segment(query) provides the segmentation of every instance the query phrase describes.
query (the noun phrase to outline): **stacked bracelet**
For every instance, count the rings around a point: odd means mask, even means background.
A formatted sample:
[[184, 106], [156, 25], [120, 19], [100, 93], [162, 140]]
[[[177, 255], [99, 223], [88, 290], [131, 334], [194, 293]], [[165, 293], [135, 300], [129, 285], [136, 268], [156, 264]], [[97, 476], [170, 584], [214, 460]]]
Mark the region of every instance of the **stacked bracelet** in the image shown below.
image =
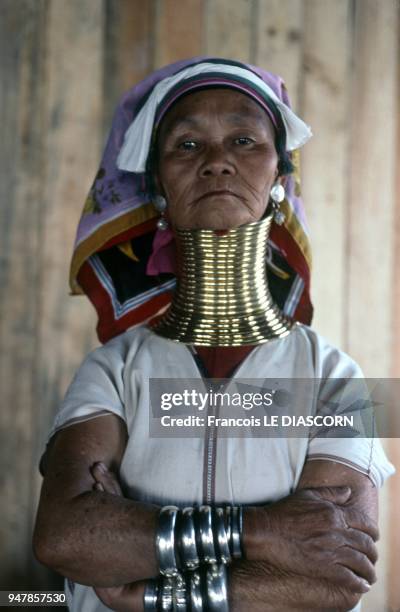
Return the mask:
[[159, 589], [159, 608], [160, 612], [172, 612], [174, 609], [174, 580], [172, 577], [164, 576], [160, 580], [161, 583]]
[[206, 577], [207, 607], [207, 611], [212, 612], [228, 612], [227, 587], [227, 574], [225, 564], [219, 565], [210, 565], [207, 569]]
[[158, 556], [159, 566], [161, 574], [167, 577], [172, 577], [178, 574], [178, 570], [175, 547], [175, 526], [179, 509], [175, 506], [165, 506], [160, 510], [158, 530], [156, 538], [156, 545]]
[[161, 574], [168, 577], [176, 576], [180, 569], [187, 570], [194, 570], [201, 564], [229, 563], [232, 559], [240, 559], [242, 555], [242, 508], [238, 506], [229, 506], [224, 509], [220, 507], [213, 508], [208, 505], [203, 505], [197, 508], [185, 508], [181, 511], [175, 506], [166, 506], [161, 509], [156, 540], [157, 555]]
[[179, 573], [173, 577], [162, 576], [157, 580], [150, 580], [146, 585], [144, 597], [144, 612], [228, 612], [227, 587], [227, 573], [225, 564], [209, 564], [205, 570], [198, 569], [184, 575]]
[[227, 564], [231, 561], [231, 555], [229, 545], [229, 539], [226, 527], [225, 526], [225, 514], [223, 509], [217, 506], [214, 510], [214, 521], [218, 553], [221, 562]]
[[203, 612], [204, 608], [204, 604], [201, 585], [201, 581], [200, 574], [197, 570], [191, 573], [189, 580], [189, 590], [190, 590], [188, 599], [190, 603], [190, 608], [191, 612]]
[[149, 612], [189, 611], [194, 612], [228, 612], [226, 580], [226, 566], [232, 559], [240, 559], [242, 555], [242, 510], [241, 506], [215, 507], [203, 505], [196, 508], [185, 508], [181, 511], [175, 506], [165, 506], [160, 511], [156, 542], [157, 555], [161, 575], [159, 581], [151, 580], [146, 585], [144, 596], [144, 611]]
[[173, 610], [177, 612], [186, 612], [188, 608], [187, 603], [187, 593], [186, 582], [185, 577], [180, 574], [175, 578], [174, 601], [174, 605]]
[[184, 508], [181, 512], [178, 527], [181, 536], [178, 539], [178, 548], [182, 566], [189, 570], [195, 569], [200, 565], [200, 561], [197, 550], [196, 535], [194, 520], [194, 508]]
[[158, 594], [159, 588], [158, 581], [154, 579], [149, 579], [146, 584], [144, 594], [144, 612], [156, 612], [158, 609]]
[[211, 506], [203, 505], [199, 507], [197, 514], [198, 532], [198, 540], [201, 558], [204, 563], [209, 564], [217, 563], [216, 552], [216, 548], [214, 544], [214, 539], [215, 527], [213, 530], [213, 519]]
[[242, 556], [242, 547], [241, 543], [242, 525], [242, 508], [237, 506], [233, 506], [230, 511], [231, 527], [231, 533], [230, 544], [232, 556], [235, 559], [240, 559]]
[[201, 564], [229, 563], [232, 559], [240, 559], [242, 555], [242, 508], [238, 506], [229, 506], [225, 508], [203, 505], [197, 508], [186, 508], [179, 513], [176, 524], [176, 538], [179, 557], [178, 568], [186, 570], [193, 570]]

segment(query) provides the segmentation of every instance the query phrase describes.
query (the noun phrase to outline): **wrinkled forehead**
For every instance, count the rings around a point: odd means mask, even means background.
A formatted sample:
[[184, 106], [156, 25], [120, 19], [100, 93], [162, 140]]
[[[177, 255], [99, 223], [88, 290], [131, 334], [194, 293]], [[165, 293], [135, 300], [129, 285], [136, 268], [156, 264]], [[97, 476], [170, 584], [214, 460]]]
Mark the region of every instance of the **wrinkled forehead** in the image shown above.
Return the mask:
[[275, 136], [276, 127], [267, 111], [255, 99], [240, 91], [227, 87], [213, 87], [186, 93], [177, 99], [163, 114], [162, 118], [158, 120], [156, 127], [159, 137], [164, 137], [166, 133], [183, 128], [205, 128], [210, 121], [216, 117], [223, 120], [225, 124], [239, 127], [252, 125], [267, 130], [271, 137]]

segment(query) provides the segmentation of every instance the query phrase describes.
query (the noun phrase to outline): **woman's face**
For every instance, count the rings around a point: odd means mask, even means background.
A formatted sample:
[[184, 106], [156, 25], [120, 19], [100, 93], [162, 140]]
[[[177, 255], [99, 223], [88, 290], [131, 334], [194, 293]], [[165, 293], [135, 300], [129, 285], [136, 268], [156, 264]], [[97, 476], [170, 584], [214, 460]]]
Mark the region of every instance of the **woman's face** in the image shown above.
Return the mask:
[[275, 137], [273, 125], [265, 111], [253, 100], [240, 92], [229, 89], [211, 89], [192, 93], [177, 101], [162, 120], [159, 131], [158, 144], [158, 167], [156, 181], [159, 192], [167, 198], [166, 216], [172, 226], [183, 229], [208, 229], [221, 230], [235, 228], [243, 224], [256, 221], [262, 218], [268, 203], [270, 189], [278, 174], [277, 168], [278, 158], [274, 143]]

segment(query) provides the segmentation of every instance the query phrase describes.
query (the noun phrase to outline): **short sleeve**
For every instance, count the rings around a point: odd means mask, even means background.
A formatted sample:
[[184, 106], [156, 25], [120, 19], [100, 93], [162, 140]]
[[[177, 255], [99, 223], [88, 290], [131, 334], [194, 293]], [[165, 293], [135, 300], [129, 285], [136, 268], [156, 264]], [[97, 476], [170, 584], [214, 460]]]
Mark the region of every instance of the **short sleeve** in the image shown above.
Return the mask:
[[316, 415], [334, 417], [351, 417], [351, 425], [333, 428], [316, 428], [311, 432], [308, 449], [307, 460], [332, 460], [346, 465], [368, 476], [376, 487], [380, 487], [388, 477], [395, 473], [395, 468], [387, 457], [375, 429], [374, 409], [363, 374], [358, 364], [345, 353], [327, 344], [320, 348], [319, 354], [322, 362], [319, 366], [320, 382], [320, 388], [316, 404]]
[[60, 429], [72, 424], [109, 413], [114, 413], [126, 421], [124, 403], [124, 386], [123, 382], [124, 356], [119, 342], [111, 341], [109, 343], [92, 351], [85, 359], [77, 371], [61, 403], [48, 436], [48, 440]]

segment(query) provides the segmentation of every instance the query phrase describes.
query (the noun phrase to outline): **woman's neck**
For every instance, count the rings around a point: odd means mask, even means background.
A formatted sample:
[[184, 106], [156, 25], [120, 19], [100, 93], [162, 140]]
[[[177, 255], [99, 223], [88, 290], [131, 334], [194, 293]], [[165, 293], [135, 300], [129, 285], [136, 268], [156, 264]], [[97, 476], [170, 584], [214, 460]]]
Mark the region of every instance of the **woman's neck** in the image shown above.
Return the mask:
[[176, 230], [178, 274], [177, 288], [170, 307], [154, 329], [157, 334], [185, 343], [206, 346], [238, 346], [263, 343], [269, 340], [287, 335], [294, 323], [283, 315], [272, 299], [267, 282], [265, 259], [267, 242], [272, 216], [268, 216], [258, 222], [247, 224], [222, 234], [209, 230]]

